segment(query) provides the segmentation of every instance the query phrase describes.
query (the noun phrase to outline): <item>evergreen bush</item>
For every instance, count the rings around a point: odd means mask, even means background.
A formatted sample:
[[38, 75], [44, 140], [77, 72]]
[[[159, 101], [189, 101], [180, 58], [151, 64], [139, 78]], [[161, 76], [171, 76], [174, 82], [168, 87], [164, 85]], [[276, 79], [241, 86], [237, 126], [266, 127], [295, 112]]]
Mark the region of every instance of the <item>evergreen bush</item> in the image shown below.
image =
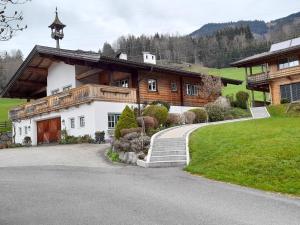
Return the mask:
[[247, 109], [248, 107], [248, 102], [249, 96], [248, 92], [242, 91], [240, 91], [236, 93], [236, 106], [243, 109]]
[[207, 122], [208, 118], [208, 115], [205, 109], [197, 108], [194, 109], [188, 110], [194, 113], [196, 117], [195, 119], [195, 123], [202, 123]]
[[127, 106], [126, 106], [121, 115], [116, 126], [115, 131], [115, 138], [119, 139], [121, 136], [121, 130], [124, 129], [134, 128], [138, 127], [138, 126], [133, 110], [132, 110]]
[[157, 121], [159, 125], [161, 125], [165, 124], [166, 121], [168, 116], [168, 111], [166, 107], [165, 106], [153, 105], [149, 105], [148, 108], [147, 106], [143, 112], [143, 116], [149, 116], [154, 117]]

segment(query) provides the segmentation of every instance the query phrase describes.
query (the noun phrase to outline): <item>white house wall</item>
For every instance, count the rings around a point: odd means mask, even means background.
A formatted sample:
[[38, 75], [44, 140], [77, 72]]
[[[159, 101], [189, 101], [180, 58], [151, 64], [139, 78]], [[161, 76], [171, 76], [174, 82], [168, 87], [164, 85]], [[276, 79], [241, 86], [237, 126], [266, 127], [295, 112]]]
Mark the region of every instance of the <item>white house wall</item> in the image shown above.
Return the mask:
[[47, 83], [47, 96], [51, 95], [51, 91], [58, 89], [60, 93], [63, 89], [63, 88], [70, 85], [74, 88], [76, 87], [76, 83], [75, 66], [73, 65], [69, 65], [62, 62], [59, 63], [54, 63], [50, 66], [48, 70]]
[[[77, 136], [89, 135], [93, 138], [95, 138], [95, 131], [105, 131], [106, 135], [106, 140], [110, 138], [114, 130], [109, 130], [108, 125], [108, 114], [111, 113], [116, 114], [120, 114], [127, 105], [131, 107], [136, 107], [136, 104], [105, 102], [95, 101], [90, 104], [86, 104], [76, 107], [74, 107], [47, 114], [36, 116], [30, 119], [27, 119], [16, 122], [13, 123], [15, 129], [13, 129], [13, 135], [15, 135], [15, 143], [22, 143], [25, 137], [27, 136], [31, 137], [32, 143], [33, 145], [37, 145], [37, 122], [39, 121], [61, 117], [61, 129], [67, 131], [68, 135]], [[196, 107], [171, 106], [170, 113], [182, 113]], [[80, 128], [79, 120], [80, 116], [84, 116], [85, 120], [85, 126]], [[75, 118], [75, 128], [71, 128], [70, 118]], [[20, 127], [22, 130], [21, 135], [19, 131]], [[27, 134], [24, 132], [27, 126]]]

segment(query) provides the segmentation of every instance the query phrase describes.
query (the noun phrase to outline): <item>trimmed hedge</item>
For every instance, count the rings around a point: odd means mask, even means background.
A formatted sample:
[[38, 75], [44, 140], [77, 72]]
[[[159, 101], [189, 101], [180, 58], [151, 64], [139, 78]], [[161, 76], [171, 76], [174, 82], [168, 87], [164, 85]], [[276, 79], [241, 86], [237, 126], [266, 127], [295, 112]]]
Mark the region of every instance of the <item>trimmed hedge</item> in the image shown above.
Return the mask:
[[207, 106], [206, 104], [206, 110], [208, 114], [209, 120], [211, 122], [219, 121], [223, 121], [225, 118], [225, 113], [224, 108], [221, 107], [217, 105], [212, 104], [208, 104]]
[[170, 108], [170, 104], [166, 102], [158, 100], [157, 101], [153, 101], [150, 105], [154, 105], [165, 106], [169, 112]]
[[161, 125], [165, 124], [166, 121], [168, 116], [168, 111], [166, 107], [164, 106], [154, 105], [150, 105], [146, 107], [143, 112], [143, 116], [150, 116], [154, 118], [158, 121], [159, 125]]
[[121, 115], [116, 126], [115, 131], [115, 138], [119, 139], [121, 136], [121, 130], [124, 129], [137, 128], [138, 126], [134, 113], [128, 106], [126, 106]]

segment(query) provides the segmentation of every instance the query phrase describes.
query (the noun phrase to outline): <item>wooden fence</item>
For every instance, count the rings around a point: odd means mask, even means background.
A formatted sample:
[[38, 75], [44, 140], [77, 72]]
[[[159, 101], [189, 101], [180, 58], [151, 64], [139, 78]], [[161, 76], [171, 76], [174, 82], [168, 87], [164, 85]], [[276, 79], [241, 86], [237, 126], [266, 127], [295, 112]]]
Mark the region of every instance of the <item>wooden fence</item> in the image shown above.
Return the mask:
[[12, 125], [11, 121], [3, 121], [1, 122], [0, 120], [0, 132], [3, 131], [7, 131], [11, 130], [12, 126]]

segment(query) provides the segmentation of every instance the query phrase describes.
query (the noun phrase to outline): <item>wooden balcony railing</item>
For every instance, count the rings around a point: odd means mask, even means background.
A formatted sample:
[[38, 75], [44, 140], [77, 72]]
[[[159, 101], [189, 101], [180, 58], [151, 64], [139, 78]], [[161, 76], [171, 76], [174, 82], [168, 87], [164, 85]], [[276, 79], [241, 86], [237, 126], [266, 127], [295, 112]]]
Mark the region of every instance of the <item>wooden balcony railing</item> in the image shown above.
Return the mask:
[[33, 102], [28, 103], [15, 108], [11, 109], [9, 113], [11, 120], [15, 121], [20, 119], [27, 118], [44, 113], [47, 113], [53, 111], [95, 101], [106, 101], [113, 102], [132, 103], [136, 103], [136, 89], [99, 85], [88, 84], [71, 90], [54, 95], [39, 99]]
[[247, 77], [247, 85], [249, 86], [264, 85], [268, 84], [269, 74], [267, 73], [258, 73], [260, 74], [255, 74]]
[[275, 72], [270, 73], [270, 79], [282, 77], [297, 75], [300, 75], [300, 66], [295, 66], [297, 67], [293, 67], [279, 70]]

